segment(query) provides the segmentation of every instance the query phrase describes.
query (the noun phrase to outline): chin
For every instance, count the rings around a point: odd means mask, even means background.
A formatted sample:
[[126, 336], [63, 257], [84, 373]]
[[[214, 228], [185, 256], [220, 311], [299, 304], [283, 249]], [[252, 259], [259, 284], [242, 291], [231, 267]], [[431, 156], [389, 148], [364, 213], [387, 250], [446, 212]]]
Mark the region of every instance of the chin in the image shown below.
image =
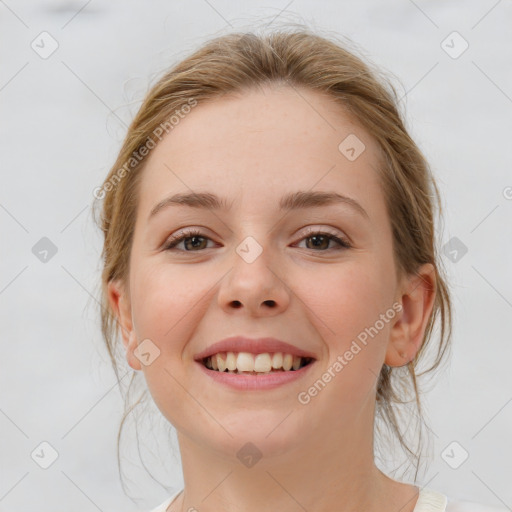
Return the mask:
[[[265, 466], [265, 459], [276, 457], [298, 450], [303, 449], [303, 439], [309, 435], [304, 431], [304, 424], [296, 420], [293, 413], [288, 416], [289, 412], [279, 408], [275, 410], [260, 411], [241, 411], [232, 417], [226, 418], [222, 424], [231, 436], [223, 429], [217, 425], [215, 436], [204, 439], [202, 444], [208, 444], [212, 450], [216, 451], [230, 460], [243, 463], [244, 456], [256, 458], [261, 458], [258, 462], [259, 467]], [[208, 429], [210, 434], [213, 429]]]

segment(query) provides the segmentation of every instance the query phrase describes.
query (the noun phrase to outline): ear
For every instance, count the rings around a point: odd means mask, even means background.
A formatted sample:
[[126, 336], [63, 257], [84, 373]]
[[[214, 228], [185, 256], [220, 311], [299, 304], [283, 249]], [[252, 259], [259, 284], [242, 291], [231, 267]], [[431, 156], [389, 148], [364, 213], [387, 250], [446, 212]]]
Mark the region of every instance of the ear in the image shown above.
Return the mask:
[[391, 328], [390, 337], [386, 353], [385, 362], [388, 366], [397, 367], [404, 366], [414, 359], [421, 346], [428, 321], [433, 308], [436, 290], [435, 268], [432, 264], [428, 263], [422, 266], [419, 271], [406, 278], [400, 292], [401, 296], [398, 300], [402, 305], [402, 311], [397, 315], [397, 319]]
[[107, 286], [109, 303], [115, 315], [118, 325], [120, 329], [123, 342], [126, 352], [126, 358], [129, 366], [136, 370], [141, 370], [141, 363], [139, 359], [135, 357], [134, 352], [138, 345], [135, 332], [133, 326], [131, 310], [131, 305], [128, 294], [123, 283], [117, 280], [115, 281], [110, 281]]

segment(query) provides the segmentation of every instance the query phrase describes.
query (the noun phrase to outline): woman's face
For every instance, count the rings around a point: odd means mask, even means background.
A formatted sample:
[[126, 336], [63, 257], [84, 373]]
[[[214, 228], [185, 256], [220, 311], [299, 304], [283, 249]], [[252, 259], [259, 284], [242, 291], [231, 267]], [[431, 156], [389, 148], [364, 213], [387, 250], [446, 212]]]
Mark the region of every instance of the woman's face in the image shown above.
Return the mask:
[[[206, 449], [235, 455], [249, 440], [265, 455], [271, 456], [314, 445], [329, 446], [372, 431], [376, 384], [382, 365], [391, 352], [389, 341], [399, 317], [400, 295], [393, 261], [391, 228], [377, 174], [377, 146], [359, 126], [352, 123], [332, 101], [308, 90], [285, 87], [248, 92], [198, 105], [151, 151], [143, 172], [130, 262], [129, 291], [111, 285], [113, 303], [119, 300], [127, 357], [132, 367], [143, 371], [156, 405], [181, 434]], [[240, 389], [218, 379], [220, 372], [208, 369], [194, 359], [216, 342], [232, 336], [279, 339], [315, 358], [291, 380], [278, 380], [278, 386]], [[208, 194], [216, 199], [205, 206], [166, 201], [177, 194]], [[224, 374], [225, 378], [268, 381], [273, 376]], [[198, 233], [169, 247], [169, 240], [190, 228]], [[349, 201], [327, 200], [325, 194], [345, 196]], [[351, 245], [348, 249], [331, 237], [338, 237]], [[264, 355], [258, 359], [264, 368], [269, 358]], [[277, 380], [294, 371], [279, 371]], [[267, 350], [271, 363], [277, 350]]]

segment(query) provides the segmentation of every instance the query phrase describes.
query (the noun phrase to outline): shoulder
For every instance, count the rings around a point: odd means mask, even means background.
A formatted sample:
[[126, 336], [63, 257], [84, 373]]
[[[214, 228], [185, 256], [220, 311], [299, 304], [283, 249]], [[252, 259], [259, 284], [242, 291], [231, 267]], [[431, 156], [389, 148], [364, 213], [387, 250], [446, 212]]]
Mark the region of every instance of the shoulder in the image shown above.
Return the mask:
[[446, 512], [506, 512], [510, 509], [504, 507], [494, 506], [480, 503], [465, 501], [453, 501], [449, 499], [446, 508]]
[[149, 511], [147, 512], [166, 512], [166, 511], [169, 506], [182, 491], [181, 489], [180, 489], [162, 503]]
[[424, 487], [420, 491], [416, 506], [413, 512], [509, 512], [509, 509], [505, 507], [495, 506], [452, 498], [443, 493], [430, 488]]
[[170, 503], [170, 500], [166, 500], [165, 502], [152, 509], [149, 511], [147, 512], [166, 512], [167, 509]]

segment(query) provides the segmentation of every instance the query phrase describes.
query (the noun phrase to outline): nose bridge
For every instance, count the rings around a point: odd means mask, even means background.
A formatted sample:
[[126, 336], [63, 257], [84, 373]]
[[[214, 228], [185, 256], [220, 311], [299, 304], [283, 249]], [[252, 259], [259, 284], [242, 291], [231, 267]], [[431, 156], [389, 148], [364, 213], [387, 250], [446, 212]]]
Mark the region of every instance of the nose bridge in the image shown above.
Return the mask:
[[[236, 236], [237, 240], [234, 247], [237, 257], [247, 264], [252, 266], [256, 261], [260, 265], [272, 265], [272, 248], [274, 244], [272, 239], [273, 233], [272, 225], [276, 220], [268, 217], [265, 213], [261, 211], [261, 205], [258, 211], [253, 210], [246, 211], [244, 215], [240, 214], [235, 225]], [[243, 201], [247, 204], [250, 200], [248, 199]], [[235, 258], [235, 263], [241, 263]]]
[[273, 265], [277, 266], [276, 258], [272, 262], [272, 250], [267, 240], [259, 236], [262, 244], [253, 236], [249, 235], [244, 238], [236, 247], [233, 262], [234, 267], [231, 273], [232, 278], [239, 280], [241, 285], [245, 281], [252, 283], [254, 290], [270, 290], [274, 285], [275, 276], [271, 269]]
[[[265, 255], [262, 259], [263, 251], [263, 247], [257, 240], [254, 236], [250, 235], [245, 237], [242, 241], [236, 248], [236, 252], [241, 259], [245, 262], [249, 264], [253, 263], [259, 259], [264, 261], [268, 260], [268, 243], [265, 251]], [[261, 235], [259, 238], [261, 239]]]
[[287, 288], [279, 271], [280, 266], [278, 258], [272, 260], [272, 250], [266, 242], [269, 239], [265, 238], [265, 248], [254, 236], [248, 235], [235, 248], [235, 253], [232, 260], [232, 268], [221, 284], [219, 295], [219, 305], [224, 308], [244, 308], [253, 313], [265, 311], [269, 309], [280, 310], [288, 306], [289, 300]]

